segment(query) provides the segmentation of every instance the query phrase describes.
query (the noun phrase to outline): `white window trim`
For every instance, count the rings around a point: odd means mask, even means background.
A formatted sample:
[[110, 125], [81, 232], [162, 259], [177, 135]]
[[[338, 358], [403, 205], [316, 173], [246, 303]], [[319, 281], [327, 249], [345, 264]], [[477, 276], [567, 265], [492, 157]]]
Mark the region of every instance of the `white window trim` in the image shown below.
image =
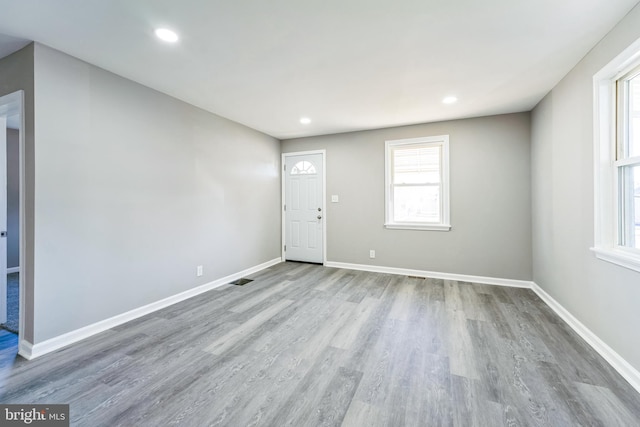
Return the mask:
[[[390, 229], [418, 230], [431, 231], [448, 231], [451, 229], [450, 220], [450, 201], [449, 178], [449, 135], [442, 135], [438, 136], [394, 140], [385, 141], [385, 228]], [[391, 200], [392, 192], [391, 188], [392, 182], [392, 168], [390, 154], [392, 147], [410, 144], [423, 144], [440, 145], [442, 148], [442, 160], [441, 169], [442, 191], [441, 197], [442, 223], [425, 223], [391, 222], [392, 215], [391, 213], [392, 205]]]
[[599, 259], [636, 271], [640, 272], [640, 251], [618, 245], [619, 208], [618, 197], [618, 169], [614, 163], [616, 156], [616, 81], [640, 63], [640, 39], [638, 39], [613, 60], [593, 76], [594, 98], [594, 191], [594, 215], [594, 245], [591, 249]]

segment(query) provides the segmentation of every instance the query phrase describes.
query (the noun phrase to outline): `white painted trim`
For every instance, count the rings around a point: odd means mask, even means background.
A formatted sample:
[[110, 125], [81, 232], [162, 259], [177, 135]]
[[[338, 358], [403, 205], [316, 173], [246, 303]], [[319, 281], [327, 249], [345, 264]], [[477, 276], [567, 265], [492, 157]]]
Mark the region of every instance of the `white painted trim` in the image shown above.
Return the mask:
[[26, 274], [29, 272], [30, 262], [27, 258], [27, 233], [29, 226], [26, 214], [26, 144], [25, 137], [26, 133], [25, 94], [24, 90], [21, 89], [9, 95], [14, 97], [14, 102], [18, 102], [19, 116], [18, 142], [19, 156], [19, 237], [19, 265], [24, 273], [19, 275], [19, 283], [18, 302], [19, 306], [18, 315], [18, 346], [20, 355], [31, 355], [33, 345], [26, 338], [26, 326], [27, 321], [26, 316], [30, 316], [32, 326], [34, 315], [33, 309], [27, 314], [26, 293]]
[[575, 317], [565, 308], [538, 285], [534, 282], [531, 289], [560, 317], [597, 352], [633, 387], [640, 393], [640, 372], [632, 366], [621, 356], [611, 348], [594, 333]]
[[541, 288], [534, 281], [526, 281], [445, 273], [389, 267], [333, 262], [326, 262], [325, 266], [329, 267], [385, 273], [452, 280], [522, 288], [530, 288], [563, 320], [598, 353], [635, 389], [640, 393], [640, 372], [637, 370], [589, 329], [558, 302]]
[[7, 274], [18, 273], [20, 272], [20, 267], [10, 267], [12, 268], [7, 268]]
[[286, 176], [285, 170], [286, 158], [285, 153], [282, 153], [281, 156], [280, 175], [281, 173], [281, 246], [281, 259], [286, 262], [286, 253], [285, 249], [286, 239], [286, 218], [285, 214], [286, 196], [285, 182]]
[[47, 340], [40, 343], [32, 344], [25, 341], [20, 341], [20, 355], [29, 360], [38, 357], [74, 343], [127, 322], [185, 300], [226, 284], [232, 281], [257, 272], [282, 262], [282, 258], [277, 258], [261, 264], [213, 281], [175, 295], [98, 322]]
[[286, 176], [284, 172], [285, 158], [302, 155], [322, 154], [323, 163], [323, 178], [322, 187], [323, 191], [322, 204], [322, 216], [324, 220], [323, 229], [323, 250], [322, 261], [324, 265], [327, 261], [327, 229], [328, 225], [327, 218], [327, 212], [326, 201], [327, 197], [326, 184], [327, 176], [326, 172], [327, 168], [327, 158], [325, 149], [315, 150], [281, 153], [281, 166], [280, 168], [281, 176], [281, 256], [282, 260], [286, 260], [286, 256], [284, 248], [286, 240], [286, 222], [284, 207], [286, 200], [285, 182]]
[[[0, 183], [0, 199], [5, 208], [1, 210], [0, 223], [0, 229], [6, 231], [8, 222], [7, 209], [8, 201], [7, 184], [7, 154], [6, 150], [7, 144], [7, 120], [6, 113], [2, 112], [0, 115], [0, 175], [2, 183]], [[0, 323], [6, 323], [8, 318], [7, 294], [8, 294], [6, 270], [7, 268], [7, 261], [8, 245], [7, 238], [0, 240], [3, 254], [0, 258], [0, 271], [3, 271], [2, 278], [0, 281]]]
[[[605, 343], [558, 302], [541, 288], [535, 282], [518, 280], [445, 273], [389, 267], [335, 262], [326, 262], [325, 266], [330, 267], [366, 271], [452, 280], [531, 289], [562, 319], [612, 366], [633, 387], [640, 393], [640, 373], [616, 352]], [[279, 257], [270, 261], [156, 302], [71, 332], [34, 345], [24, 339], [19, 340], [19, 355], [28, 360], [38, 357], [127, 322], [223, 285], [239, 278], [260, 271], [283, 261]]]
[[629, 251], [625, 251], [621, 248], [617, 250], [615, 249], [606, 249], [594, 247], [590, 249], [595, 253], [597, 258], [638, 272], [640, 272], [640, 257], [636, 254]]
[[[385, 221], [384, 226], [388, 229], [399, 229], [416, 230], [447, 231], [451, 230], [450, 221], [450, 180], [449, 165], [450, 161], [449, 152], [449, 135], [441, 135], [437, 136], [423, 137], [406, 139], [392, 140], [385, 141]], [[412, 224], [392, 221], [393, 217], [392, 213], [393, 209], [393, 193], [392, 189], [393, 183], [392, 175], [391, 154], [395, 147], [411, 145], [416, 144], [441, 147], [441, 198], [440, 198], [442, 218], [442, 222], [438, 224]]]
[[640, 38], [628, 47], [593, 76], [593, 124], [594, 146], [594, 245], [592, 249], [598, 259], [640, 272], [640, 252], [632, 250], [618, 245], [618, 235], [620, 227], [619, 179], [618, 166], [635, 163], [637, 158], [625, 159], [616, 161], [616, 133], [618, 125], [616, 118], [616, 112], [619, 107], [617, 97], [616, 82], [640, 64]]
[[392, 223], [390, 224], [384, 224], [385, 228], [389, 229], [408, 230], [438, 231], [448, 231], [452, 228], [450, 224], [445, 224], [423, 225], [408, 224], [398, 223]]
[[438, 272], [400, 268], [381, 266], [355, 264], [336, 262], [326, 262], [325, 266], [330, 267], [392, 274], [425, 277], [448, 280], [452, 280], [477, 283], [522, 288], [532, 288], [533, 282], [529, 281], [478, 276]]
[[30, 360], [34, 357], [32, 355], [33, 353], [33, 344], [29, 342], [25, 339], [19, 339], [18, 350], [18, 354], [24, 358], [28, 360]]

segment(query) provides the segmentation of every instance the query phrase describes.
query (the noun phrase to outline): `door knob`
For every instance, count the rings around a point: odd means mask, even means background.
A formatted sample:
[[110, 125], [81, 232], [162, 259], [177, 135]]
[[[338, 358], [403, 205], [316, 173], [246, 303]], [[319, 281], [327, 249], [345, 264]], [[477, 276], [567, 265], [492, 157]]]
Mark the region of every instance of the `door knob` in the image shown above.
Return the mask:
[[317, 217], [318, 220], [322, 219], [322, 217], [323, 216], [319, 215]]
[[317, 209], [320, 213], [321, 209], [319, 206]]

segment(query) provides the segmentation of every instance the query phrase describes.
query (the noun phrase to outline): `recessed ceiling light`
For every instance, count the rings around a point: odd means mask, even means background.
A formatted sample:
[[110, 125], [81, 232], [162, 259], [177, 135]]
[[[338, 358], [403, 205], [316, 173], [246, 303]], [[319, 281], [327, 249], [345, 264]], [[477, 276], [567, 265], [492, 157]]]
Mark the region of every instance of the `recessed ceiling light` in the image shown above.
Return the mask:
[[178, 41], [178, 36], [174, 31], [164, 28], [159, 28], [155, 30], [155, 35], [160, 39], [167, 42], [173, 43]]
[[311, 119], [307, 117], [303, 117], [299, 119], [301, 124], [305, 124], [306, 125], [311, 123]]
[[447, 96], [441, 101], [445, 104], [452, 104], [458, 101], [457, 97], [453, 96]]

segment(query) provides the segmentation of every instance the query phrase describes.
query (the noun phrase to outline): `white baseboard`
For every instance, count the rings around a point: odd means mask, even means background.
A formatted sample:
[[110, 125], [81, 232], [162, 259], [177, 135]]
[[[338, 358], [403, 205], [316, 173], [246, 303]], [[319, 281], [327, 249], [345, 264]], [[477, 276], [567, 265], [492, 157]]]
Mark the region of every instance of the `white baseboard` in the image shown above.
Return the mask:
[[[560, 317], [613, 367], [633, 387], [640, 393], [640, 372], [632, 366], [575, 317], [558, 302], [535, 283], [530, 281], [486, 277], [436, 272], [389, 267], [335, 262], [325, 262], [325, 266], [330, 267], [366, 271], [461, 281], [522, 288], [530, 288]], [[282, 262], [280, 257], [264, 263], [147, 305], [42, 342], [33, 345], [25, 340], [20, 340], [19, 349], [19, 354], [29, 360], [43, 355], [79, 341], [132, 320], [182, 301]]]
[[20, 271], [20, 266], [16, 267], [7, 268], [7, 274], [15, 273], [19, 273]]
[[633, 387], [640, 393], [640, 373], [622, 357], [611, 348], [560, 304], [534, 282], [517, 280], [465, 275], [388, 267], [336, 262], [326, 262], [324, 266], [339, 268], [385, 273], [452, 280], [524, 288], [530, 288], [561, 318], [597, 352]]
[[488, 277], [457, 274], [418, 270], [391, 267], [346, 263], [336, 262], [326, 262], [324, 265], [328, 267], [342, 268], [346, 269], [375, 272], [403, 275], [434, 278], [438, 279], [462, 281], [494, 285], [523, 288], [531, 288], [534, 282], [528, 281]]
[[30, 360], [74, 343], [132, 320], [151, 313], [200, 294], [229, 283], [240, 278], [257, 272], [279, 263], [283, 261], [280, 257], [264, 263], [216, 280], [172, 296], [95, 323], [33, 345], [21, 339], [19, 354], [25, 358]]
[[575, 317], [565, 308], [545, 291], [533, 282], [533, 291], [560, 317], [597, 352], [633, 387], [640, 393], [640, 372], [630, 365], [627, 361], [604, 342], [594, 333]]
[[18, 354], [28, 360], [30, 360], [34, 357], [32, 356], [33, 350], [33, 344], [19, 337], [19, 339]]

